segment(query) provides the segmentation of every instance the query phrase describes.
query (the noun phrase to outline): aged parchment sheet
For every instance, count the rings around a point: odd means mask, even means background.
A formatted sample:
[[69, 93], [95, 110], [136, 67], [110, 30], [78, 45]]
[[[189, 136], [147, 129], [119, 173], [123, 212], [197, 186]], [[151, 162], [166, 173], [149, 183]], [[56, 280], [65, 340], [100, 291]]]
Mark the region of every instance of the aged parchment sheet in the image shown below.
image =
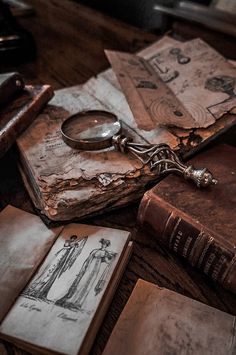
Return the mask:
[[200, 39], [197, 39], [183, 43], [170, 45], [154, 54], [146, 60], [139, 56], [133, 54], [114, 51], [105, 51], [125, 95], [139, 128], [149, 131], [160, 125], [173, 126], [189, 129], [194, 128], [202, 128], [210, 126], [218, 119], [228, 112], [232, 112], [236, 107], [236, 95], [234, 91], [234, 87], [236, 82], [236, 68], [227, 61], [226, 59]]
[[[211, 125], [218, 119], [228, 112], [233, 112], [236, 107], [236, 94], [234, 89], [236, 81], [236, 68], [231, 64], [220, 54], [200, 39], [196, 39], [177, 45], [171, 46], [159, 52], [158, 55], [149, 58], [149, 62], [156, 70], [159, 75], [168, 86], [190, 114], [193, 120], [181, 128], [195, 128], [207, 127]], [[177, 126], [181, 127], [181, 123]]]

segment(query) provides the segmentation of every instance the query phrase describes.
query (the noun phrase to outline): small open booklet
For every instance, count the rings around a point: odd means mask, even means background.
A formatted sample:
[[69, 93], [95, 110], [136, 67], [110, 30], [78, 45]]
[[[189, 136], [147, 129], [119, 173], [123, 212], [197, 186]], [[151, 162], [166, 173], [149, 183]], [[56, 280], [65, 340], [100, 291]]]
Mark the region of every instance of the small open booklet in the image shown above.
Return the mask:
[[[8, 215], [12, 217], [12, 223], [3, 223], [0, 228], [1, 243], [0, 248], [0, 255], [6, 262], [0, 262], [0, 290], [8, 289], [7, 295], [11, 298], [11, 304], [7, 305], [10, 309], [0, 325], [0, 338], [7, 340], [26, 350], [42, 354], [66, 354], [70, 355], [83, 354], [87, 355], [123, 272], [131, 252], [132, 246], [128, 232], [115, 229], [80, 224], [70, 224], [59, 230], [46, 233], [46, 228], [38, 217], [16, 209], [12, 207], [8, 207], [3, 213], [7, 220]], [[6, 265], [7, 261], [9, 270], [7, 280], [3, 275]], [[28, 280], [36, 266], [41, 264], [28, 283]], [[4, 298], [1, 294], [0, 306], [4, 305]], [[40, 224], [43, 230], [44, 234], [40, 234]], [[14, 288], [14, 282], [18, 284], [18, 288]]]

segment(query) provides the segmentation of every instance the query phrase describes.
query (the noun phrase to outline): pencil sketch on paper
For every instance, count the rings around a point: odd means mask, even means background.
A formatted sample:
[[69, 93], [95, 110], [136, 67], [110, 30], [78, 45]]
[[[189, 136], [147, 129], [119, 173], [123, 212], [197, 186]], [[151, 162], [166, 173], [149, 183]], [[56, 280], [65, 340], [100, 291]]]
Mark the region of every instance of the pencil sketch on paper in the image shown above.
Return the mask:
[[228, 97], [222, 101], [215, 104], [207, 107], [208, 111], [214, 116], [213, 110], [211, 110], [219, 105], [226, 103], [236, 98], [236, 93], [234, 92], [235, 88], [236, 80], [235, 78], [227, 75], [218, 75], [208, 78], [205, 83], [205, 89], [209, 90], [213, 92], [221, 92], [227, 95], [228, 95]]
[[179, 72], [176, 70], [171, 68], [170, 66], [166, 65], [166, 62], [158, 52], [157, 54], [156, 54], [152, 56], [148, 59], [148, 63], [151, 64], [151, 65], [160, 76], [165, 83], [168, 83], [174, 80], [179, 76]]
[[77, 260], [77, 264], [79, 264], [77, 259], [81, 253], [84, 247], [88, 237], [84, 237], [78, 240], [77, 235], [73, 235], [67, 240], [66, 240], [62, 248], [53, 255], [53, 258], [49, 265], [44, 268], [38, 277], [30, 283], [28, 287], [23, 291], [22, 296], [31, 299], [55, 304], [55, 305], [75, 311], [81, 310], [89, 294], [93, 292], [93, 295], [96, 296], [103, 290], [106, 283], [111, 265], [117, 254], [117, 253], [107, 249], [111, 244], [110, 240], [102, 238], [99, 242], [100, 243], [100, 247], [92, 249], [84, 260], [79, 272], [76, 275], [70, 274], [68, 278], [70, 281], [64, 296], [53, 300], [48, 297], [49, 292], [53, 289], [54, 284], [67, 270], [68, 272]]
[[180, 48], [174, 47], [175, 48], [171, 48], [169, 53], [174, 56], [178, 63], [182, 65], [189, 63], [191, 60], [191, 58], [185, 55], [184, 54]]
[[[73, 282], [67, 293], [60, 299], [56, 301], [56, 305], [72, 310], [81, 310], [86, 299], [93, 289], [96, 297], [103, 289], [106, 283], [107, 278], [111, 265], [117, 254], [117, 253], [106, 249], [111, 245], [110, 240], [102, 238], [99, 242], [101, 243], [100, 248], [93, 249], [88, 256], [84, 262], [79, 272]], [[103, 262], [106, 265], [103, 271], [99, 277]]]
[[26, 297], [31, 298], [47, 301], [47, 296], [55, 281], [59, 279], [65, 271], [69, 270], [75, 262], [77, 258], [80, 254], [87, 240], [87, 236], [80, 239], [75, 235], [73, 235], [67, 240], [66, 240], [62, 248], [54, 254], [54, 257], [52, 261], [32, 283], [24, 290], [22, 295]]

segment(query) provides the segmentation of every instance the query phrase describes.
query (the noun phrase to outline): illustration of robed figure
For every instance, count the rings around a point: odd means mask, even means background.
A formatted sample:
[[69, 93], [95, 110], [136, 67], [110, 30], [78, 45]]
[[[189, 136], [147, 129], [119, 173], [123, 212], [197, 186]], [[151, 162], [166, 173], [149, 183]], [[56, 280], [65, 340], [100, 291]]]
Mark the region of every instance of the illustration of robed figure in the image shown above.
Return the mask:
[[[93, 288], [95, 295], [99, 294], [102, 290], [107, 280], [107, 276], [112, 263], [116, 256], [116, 253], [105, 249], [110, 245], [110, 241], [102, 238], [100, 241], [101, 247], [97, 249], [92, 250], [87, 258], [84, 262], [80, 270], [68, 291], [65, 296], [58, 300], [55, 304], [65, 308], [77, 310], [81, 309], [87, 297]], [[101, 275], [98, 277], [101, 267], [105, 263], [107, 263]]]
[[43, 271], [28, 287], [23, 293], [26, 296], [33, 297], [39, 299], [46, 300], [49, 292], [54, 282], [66, 271], [70, 269], [80, 254], [87, 240], [87, 236], [77, 241], [77, 237], [78, 236], [74, 235], [70, 237], [70, 239], [66, 240], [63, 247], [59, 251], [55, 253], [53, 260]]

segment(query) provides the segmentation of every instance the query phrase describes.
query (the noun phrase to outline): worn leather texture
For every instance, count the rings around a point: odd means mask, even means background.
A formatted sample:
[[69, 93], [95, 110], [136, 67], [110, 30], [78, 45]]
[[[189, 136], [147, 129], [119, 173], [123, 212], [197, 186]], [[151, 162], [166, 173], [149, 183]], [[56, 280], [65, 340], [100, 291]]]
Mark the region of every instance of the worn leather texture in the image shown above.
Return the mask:
[[49, 85], [39, 86], [26, 86], [24, 91], [18, 96], [17, 96], [6, 105], [0, 109], [0, 157], [4, 155], [5, 153], [11, 146], [15, 141], [18, 136], [30, 125], [39, 112], [47, 102], [51, 99], [53, 95], [53, 91]]
[[209, 188], [200, 189], [191, 183], [185, 181], [179, 176], [170, 175], [145, 194], [140, 205], [139, 212], [139, 221], [144, 228], [172, 250], [184, 257], [194, 266], [200, 269], [214, 280], [219, 282], [232, 291], [236, 293], [236, 284], [235, 249], [236, 239], [235, 235], [236, 225], [236, 158], [235, 160], [236, 148], [225, 145], [219, 145], [199, 155], [191, 161], [196, 167], [207, 167], [218, 180], [218, 184]]

